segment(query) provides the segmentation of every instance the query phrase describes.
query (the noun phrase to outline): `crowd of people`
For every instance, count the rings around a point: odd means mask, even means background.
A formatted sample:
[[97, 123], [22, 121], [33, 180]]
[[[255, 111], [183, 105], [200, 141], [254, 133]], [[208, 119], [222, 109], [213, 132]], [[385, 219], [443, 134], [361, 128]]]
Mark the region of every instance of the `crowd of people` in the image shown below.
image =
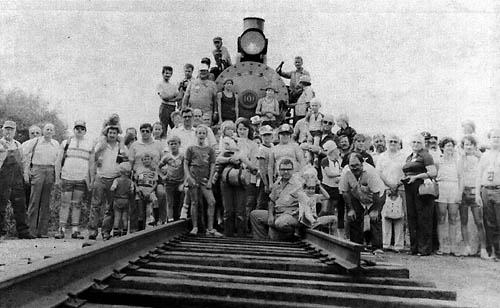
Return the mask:
[[[9, 199], [13, 208], [19, 238], [47, 237], [50, 195], [54, 185], [60, 186], [62, 191], [57, 238], [83, 238], [79, 225], [83, 197], [87, 190], [92, 194], [88, 230], [90, 239], [97, 239], [99, 228], [105, 240], [156, 225], [191, 217], [192, 224], [191, 235], [234, 236], [288, 240], [300, 237], [305, 228], [313, 228], [368, 246], [377, 254], [389, 249], [398, 252], [406, 249], [412, 254], [425, 256], [432, 253], [462, 256], [479, 254], [483, 259], [500, 257], [499, 237], [500, 227], [500, 129], [493, 129], [488, 133], [489, 143], [485, 152], [480, 152], [473, 122], [464, 122], [464, 134], [460, 139], [438, 138], [426, 132], [413, 135], [410, 140], [411, 150], [403, 149], [403, 142], [397, 134], [361, 134], [351, 127], [346, 113], [336, 116], [326, 113], [311, 87], [311, 78], [304, 68], [302, 58], [295, 57], [296, 71], [284, 73], [279, 66], [277, 72], [285, 78], [291, 78], [290, 94], [293, 119], [285, 122], [277, 121], [281, 112], [276, 101], [273, 85], [268, 86], [265, 97], [258, 101], [256, 116], [250, 119], [239, 117], [237, 96], [232, 90], [233, 80], [225, 79], [220, 93], [212, 80], [218, 72], [210, 70], [205, 58], [200, 64], [197, 78], [193, 77], [193, 64], [184, 65], [185, 78], [178, 84], [170, 83], [173, 67], [163, 66], [162, 81], [156, 89], [160, 99], [159, 122], [141, 124], [139, 129], [128, 127], [123, 134], [119, 115], [114, 114], [106, 120], [98, 140], [88, 139], [86, 121], [80, 120], [74, 123], [72, 136], [60, 143], [54, 139], [54, 126], [49, 123], [42, 128], [33, 125], [29, 130], [31, 139], [21, 145], [15, 140], [16, 122], [4, 121], [0, 143], [0, 236], [5, 236], [5, 209]], [[477, 252], [472, 250], [467, 226], [470, 208], [478, 232], [480, 245]], [[457, 230], [461, 230], [465, 249], [458, 249]], [[222, 47], [222, 39], [214, 38], [216, 51]], [[217, 68], [223, 71], [225, 61]]]

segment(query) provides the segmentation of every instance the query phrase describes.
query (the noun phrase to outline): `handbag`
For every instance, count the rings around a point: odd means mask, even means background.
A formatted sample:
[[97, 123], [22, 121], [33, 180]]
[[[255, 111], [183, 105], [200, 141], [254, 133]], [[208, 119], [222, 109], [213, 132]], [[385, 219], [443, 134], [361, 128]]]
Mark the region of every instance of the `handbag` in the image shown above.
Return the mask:
[[403, 202], [402, 198], [398, 195], [394, 201], [389, 194], [386, 198], [382, 211], [382, 216], [386, 218], [393, 219], [399, 219], [403, 217], [404, 216], [403, 209]]
[[433, 179], [425, 179], [423, 183], [419, 186], [418, 191], [419, 195], [429, 197], [438, 198], [439, 194], [439, 190], [437, 182]]
[[231, 186], [238, 187], [243, 187], [249, 184], [250, 184], [250, 173], [247, 169], [242, 167], [242, 166], [237, 167], [233, 165], [230, 164], [223, 169], [222, 174], [222, 178], [223, 182]]

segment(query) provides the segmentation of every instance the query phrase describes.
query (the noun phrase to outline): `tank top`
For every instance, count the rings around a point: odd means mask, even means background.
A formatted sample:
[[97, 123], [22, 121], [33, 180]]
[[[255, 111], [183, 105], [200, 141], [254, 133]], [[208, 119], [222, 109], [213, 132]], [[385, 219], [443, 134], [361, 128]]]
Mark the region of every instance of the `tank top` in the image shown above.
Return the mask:
[[221, 93], [221, 117], [223, 121], [227, 120], [236, 121], [235, 98], [235, 96], [234, 92], [232, 97], [226, 97], [223, 91]]

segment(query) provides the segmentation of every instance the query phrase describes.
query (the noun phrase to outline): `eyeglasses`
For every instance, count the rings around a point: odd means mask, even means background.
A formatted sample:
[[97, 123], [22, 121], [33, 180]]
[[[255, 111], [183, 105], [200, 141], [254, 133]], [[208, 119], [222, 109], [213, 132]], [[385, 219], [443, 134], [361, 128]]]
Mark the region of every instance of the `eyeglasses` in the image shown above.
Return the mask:
[[188, 118], [190, 118], [194, 117], [190, 115], [186, 115], [182, 117], [186, 119]]
[[335, 123], [328, 121], [322, 121], [323, 124], [328, 125], [332, 125]]
[[80, 131], [86, 131], [86, 128], [82, 127], [75, 127], [75, 130]]
[[294, 169], [283, 169], [281, 168], [278, 170], [283, 171], [289, 172], [293, 170]]
[[389, 140], [389, 144], [390, 143], [398, 144], [399, 142], [396, 140]]
[[147, 129], [143, 129], [139, 131], [142, 133], [150, 133], [151, 131]]

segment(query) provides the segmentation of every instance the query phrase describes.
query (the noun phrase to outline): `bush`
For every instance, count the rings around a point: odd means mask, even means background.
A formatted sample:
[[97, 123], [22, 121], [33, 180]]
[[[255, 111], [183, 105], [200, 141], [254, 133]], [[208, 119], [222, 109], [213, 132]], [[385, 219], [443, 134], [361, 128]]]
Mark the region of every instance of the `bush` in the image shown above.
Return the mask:
[[[47, 123], [52, 123], [55, 127], [55, 139], [61, 141], [67, 136], [67, 128], [63, 121], [59, 118], [57, 111], [49, 109], [49, 102], [45, 100], [38, 95], [28, 94], [19, 89], [15, 89], [7, 91], [0, 88], [0, 126], [6, 120], [11, 120], [17, 123], [16, 138], [21, 143], [29, 139], [28, 130], [30, 126], [35, 125], [42, 126]], [[51, 210], [50, 229], [52, 230], [57, 229], [58, 221], [58, 211], [60, 204], [60, 193], [54, 192], [52, 197], [50, 206]], [[7, 205], [6, 215], [7, 233], [10, 236], [15, 236], [17, 233], [15, 227], [15, 222], [13, 218], [13, 211], [10, 205]], [[82, 211], [82, 222], [86, 214], [88, 219], [88, 211], [85, 211], [85, 215]]]

